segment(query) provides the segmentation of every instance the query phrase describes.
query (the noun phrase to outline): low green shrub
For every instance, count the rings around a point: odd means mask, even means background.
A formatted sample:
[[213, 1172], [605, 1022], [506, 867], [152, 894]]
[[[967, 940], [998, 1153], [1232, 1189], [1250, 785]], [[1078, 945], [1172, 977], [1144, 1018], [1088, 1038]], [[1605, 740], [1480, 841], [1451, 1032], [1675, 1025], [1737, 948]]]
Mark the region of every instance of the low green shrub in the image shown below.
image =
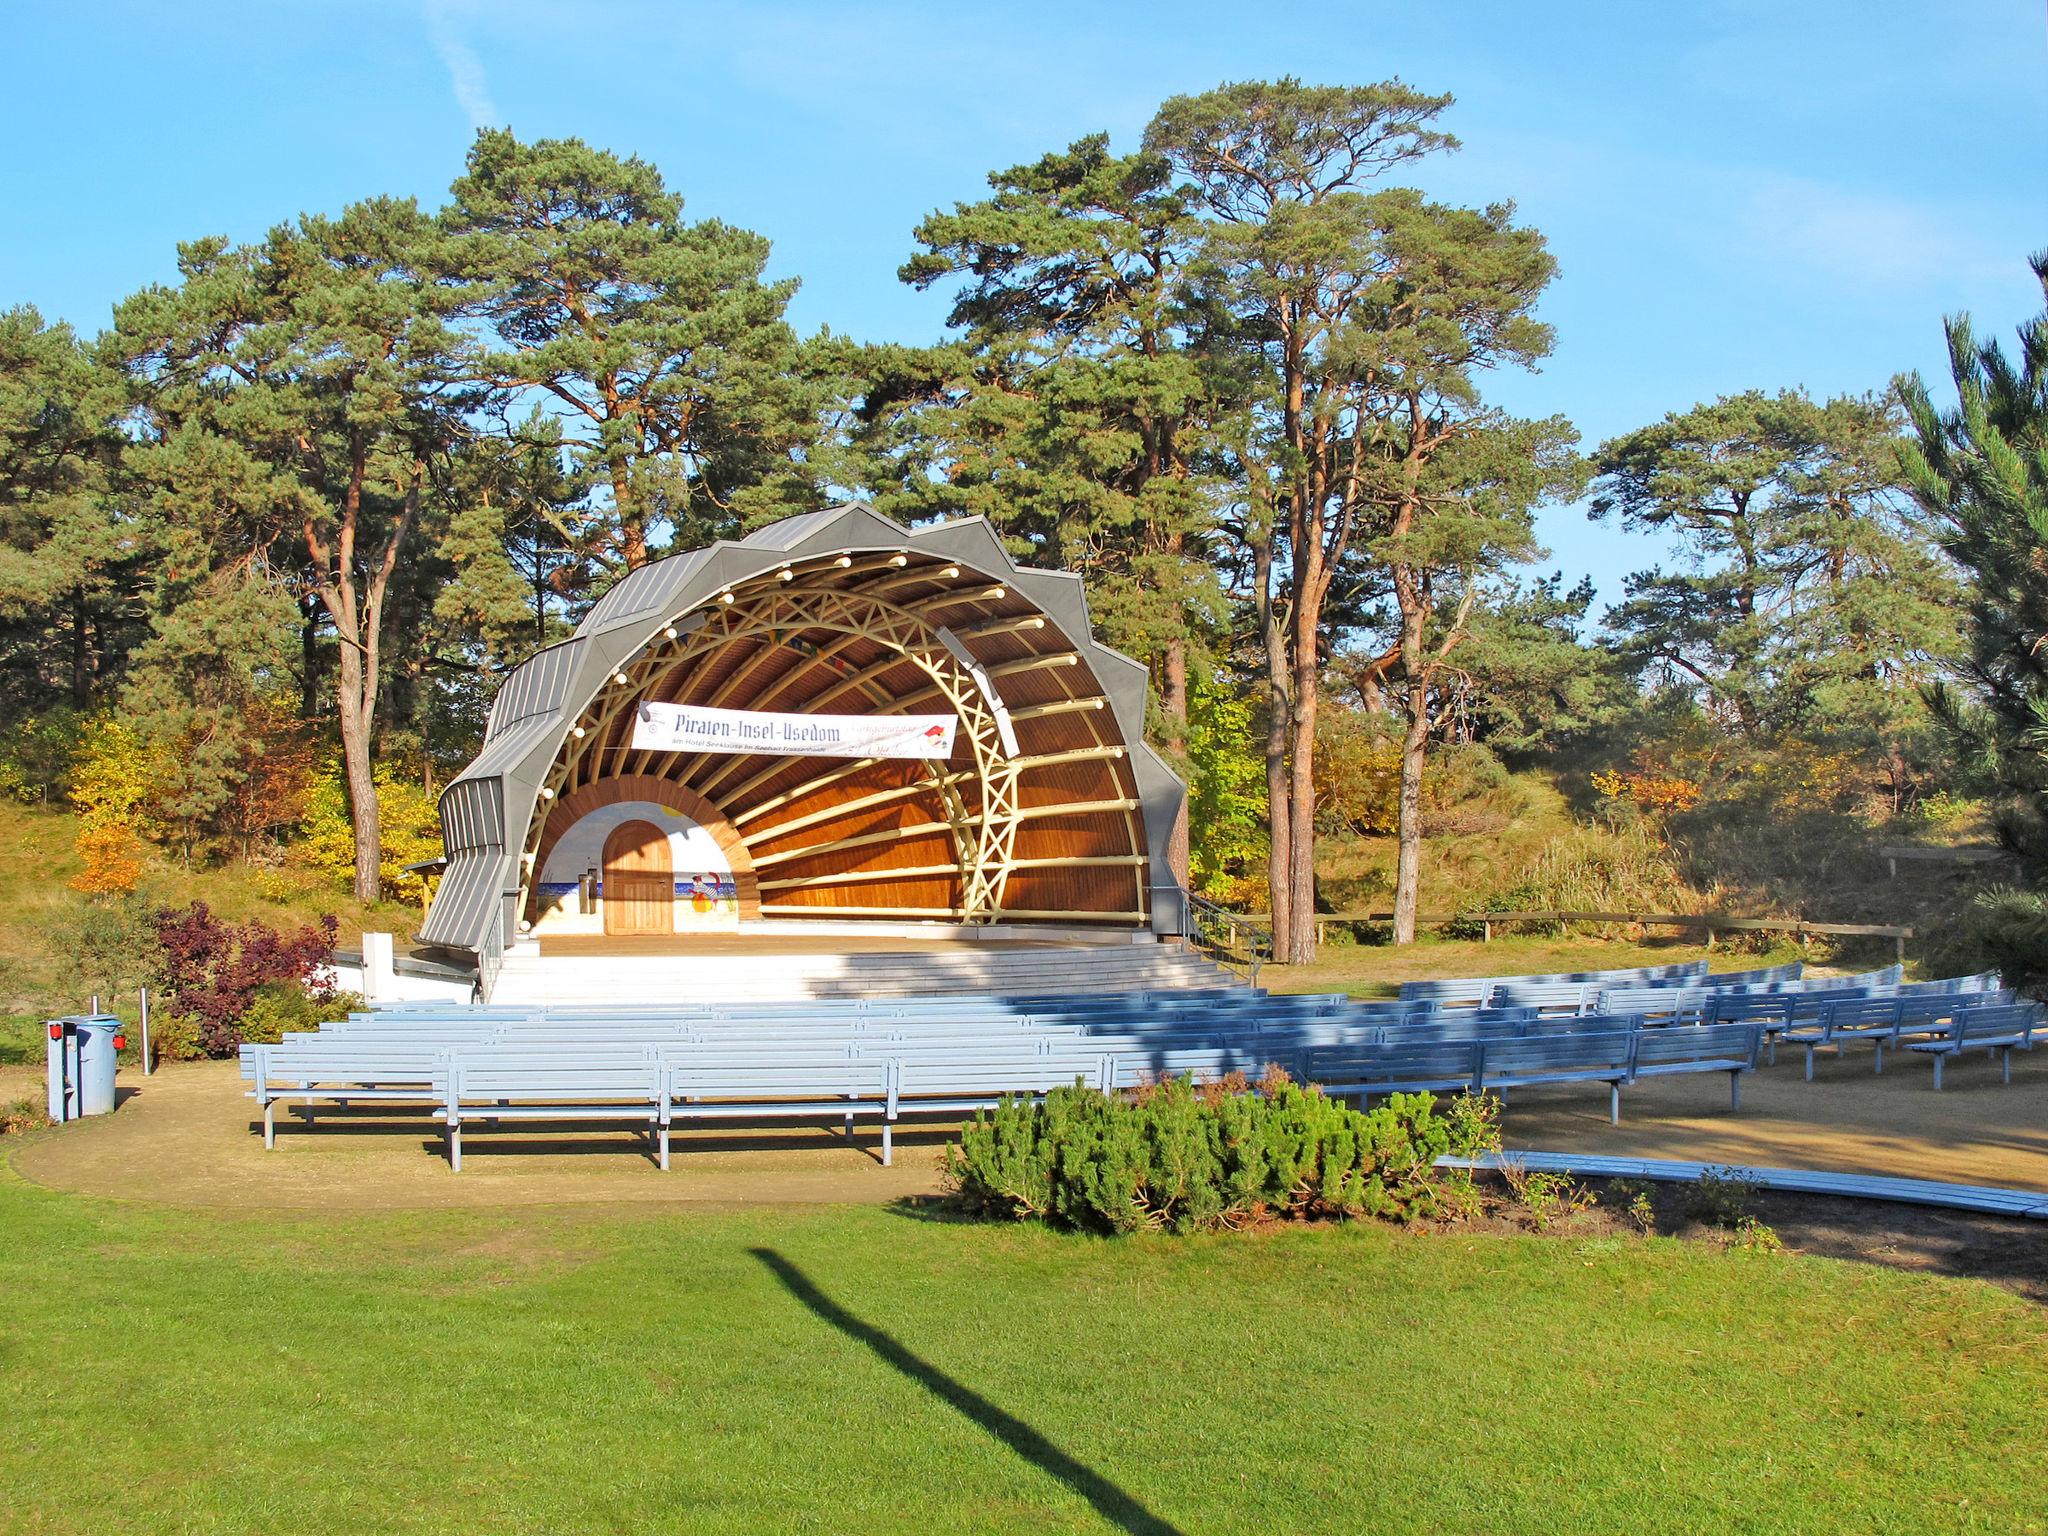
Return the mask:
[[206, 1056], [201, 1021], [192, 1014], [159, 1008], [151, 1017], [150, 1048], [158, 1062], [177, 1062], [203, 1060]]
[[341, 992], [311, 995], [295, 980], [268, 981], [258, 988], [240, 1019], [241, 1038], [246, 1044], [277, 1044], [286, 1032], [316, 1031], [322, 1022], [343, 1018], [351, 1011], [362, 1007], [362, 998], [357, 994]]
[[1757, 1191], [1757, 1185], [1729, 1169], [1710, 1167], [1686, 1191], [1686, 1209], [1694, 1219], [1731, 1230], [1736, 1229], [1748, 1216], [1748, 1206]]
[[1081, 1087], [1055, 1089], [1042, 1100], [1006, 1099], [993, 1111], [978, 1113], [944, 1157], [945, 1181], [958, 1204], [980, 1214], [1106, 1234], [1158, 1230], [1176, 1233], [1238, 1227], [1267, 1216], [1288, 1219], [1378, 1218], [1405, 1221], [1441, 1214], [1436, 1158], [1454, 1147], [1454, 1133], [1469, 1133], [1471, 1115], [1439, 1114], [1432, 1095], [1398, 1095], [1363, 1113], [1274, 1073], [1254, 1093], [1240, 1080], [1202, 1087], [1176, 1078], [1123, 1097]]
[[1655, 1204], [1649, 1185], [1639, 1180], [1619, 1179], [1611, 1182], [1606, 1188], [1607, 1203], [1623, 1210], [1629, 1220], [1643, 1237], [1654, 1235], [1656, 1226]]
[[1546, 1233], [1554, 1223], [1568, 1222], [1597, 1203], [1592, 1191], [1576, 1182], [1567, 1172], [1530, 1171], [1514, 1161], [1504, 1161], [1501, 1166], [1502, 1176], [1516, 1204], [1533, 1230]]
[[1951, 972], [1997, 969], [2008, 985], [2038, 993], [2048, 978], [2048, 897], [2041, 892], [2009, 886], [1997, 886], [1980, 893], [1946, 925], [1938, 925], [1928, 945], [1930, 963]]
[[1735, 1225], [1729, 1237], [1729, 1247], [1750, 1252], [1774, 1253], [1782, 1251], [1783, 1243], [1775, 1230], [1752, 1215], [1743, 1215]]

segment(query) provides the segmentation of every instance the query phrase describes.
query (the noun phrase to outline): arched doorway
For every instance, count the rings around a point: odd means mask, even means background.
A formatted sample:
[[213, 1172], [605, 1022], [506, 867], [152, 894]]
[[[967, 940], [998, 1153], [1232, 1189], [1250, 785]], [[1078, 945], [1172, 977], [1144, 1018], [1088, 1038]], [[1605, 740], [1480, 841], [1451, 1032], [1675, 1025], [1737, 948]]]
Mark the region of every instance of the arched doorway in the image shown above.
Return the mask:
[[674, 931], [673, 902], [673, 876], [668, 833], [648, 821], [632, 820], [615, 827], [604, 842], [602, 857], [602, 896], [604, 931], [609, 935], [669, 934]]

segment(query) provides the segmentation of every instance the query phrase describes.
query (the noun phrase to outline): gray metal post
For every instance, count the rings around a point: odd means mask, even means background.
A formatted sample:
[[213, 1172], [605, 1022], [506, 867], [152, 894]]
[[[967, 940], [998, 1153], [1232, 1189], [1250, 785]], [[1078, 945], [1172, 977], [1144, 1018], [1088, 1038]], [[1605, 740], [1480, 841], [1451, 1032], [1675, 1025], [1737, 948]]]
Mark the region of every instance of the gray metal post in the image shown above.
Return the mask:
[[142, 1069], [145, 1078], [153, 1073], [149, 1031], [150, 1017], [148, 988], [144, 986], [139, 989], [140, 1007], [140, 1025]]

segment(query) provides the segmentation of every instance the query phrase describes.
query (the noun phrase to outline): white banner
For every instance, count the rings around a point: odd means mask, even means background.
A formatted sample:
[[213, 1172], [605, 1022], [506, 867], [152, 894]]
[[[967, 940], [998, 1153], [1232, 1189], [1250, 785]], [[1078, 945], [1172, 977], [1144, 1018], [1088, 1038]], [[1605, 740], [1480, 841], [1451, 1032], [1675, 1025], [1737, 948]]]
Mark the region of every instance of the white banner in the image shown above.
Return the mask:
[[785, 756], [946, 760], [952, 753], [957, 720], [953, 715], [862, 716], [788, 713], [695, 707], [645, 701], [638, 706], [632, 744], [635, 750]]

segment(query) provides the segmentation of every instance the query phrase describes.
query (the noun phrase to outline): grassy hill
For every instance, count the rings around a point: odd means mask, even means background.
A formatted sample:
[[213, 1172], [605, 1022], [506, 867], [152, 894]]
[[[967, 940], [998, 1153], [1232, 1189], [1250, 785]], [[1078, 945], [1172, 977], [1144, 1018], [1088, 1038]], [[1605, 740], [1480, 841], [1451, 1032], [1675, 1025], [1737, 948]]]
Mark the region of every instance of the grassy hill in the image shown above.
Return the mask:
[[41, 1015], [82, 1010], [95, 992], [134, 1007], [136, 926], [143, 912], [202, 900], [221, 915], [239, 921], [256, 918], [274, 927], [298, 926], [330, 912], [339, 919], [341, 944], [350, 946], [365, 929], [394, 932], [402, 943], [419, 927], [419, 908], [393, 902], [364, 907], [346, 890], [306, 870], [259, 871], [245, 865], [188, 868], [160, 850], [150, 855], [138, 890], [128, 899], [88, 898], [67, 884], [81, 867], [73, 847], [77, 821], [70, 814], [0, 800], [0, 1015]]
[[[1685, 913], [1713, 909], [1741, 915], [1797, 914], [1814, 920], [1931, 926], [1954, 914], [1988, 879], [1984, 870], [1928, 865], [1904, 866], [1894, 881], [1877, 849], [1888, 843], [1948, 844], [1985, 840], [1986, 834], [1974, 806], [1945, 821], [1876, 826], [1849, 815], [1788, 807], [1702, 809], [1660, 825], [1648, 820], [1613, 822], [1570, 793], [1556, 775], [1541, 771], [1502, 772], [1429, 811], [1419, 902], [1424, 913], [1494, 910], [1629, 910]], [[1331, 910], [1385, 910], [1391, 907], [1397, 850], [1394, 836], [1326, 834], [1319, 849], [1322, 905]]]

